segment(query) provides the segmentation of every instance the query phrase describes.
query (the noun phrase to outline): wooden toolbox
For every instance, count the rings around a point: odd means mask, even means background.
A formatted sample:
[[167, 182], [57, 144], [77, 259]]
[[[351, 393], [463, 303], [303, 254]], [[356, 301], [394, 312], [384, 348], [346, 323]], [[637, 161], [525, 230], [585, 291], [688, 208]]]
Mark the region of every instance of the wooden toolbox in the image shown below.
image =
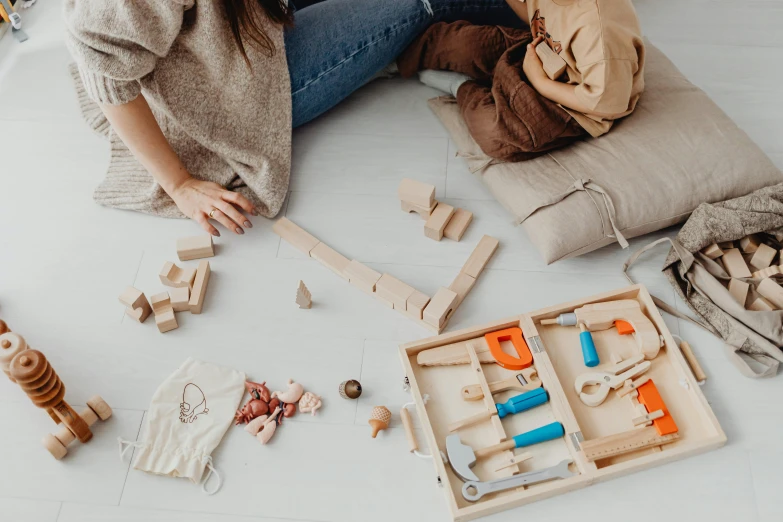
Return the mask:
[[[447, 462], [437, 456], [433, 460], [454, 521], [465, 521], [492, 514], [620, 476], [715, 449], [725, 444], [726, 437], [645, 287], [638, 285], [400, 346], [403, 367], [413, 395], [426, 442], [433, 455], [447, 454], [447, 436], [457, 433], [458, 443], [475, 452], [508, 440], [511, 445], [513, 436], [555, 423], [562, 425], [564, 435], [519, 449], [504, 450], [478, 459], [470, 470], [483, 482], [551, 468], [562, 470], [564, 459], [573, 461], [566, 466], [570, 476], [486, 494], [476, 501], [469, 501], [462, 495], [467, 483], [454, 472], [454, 464], [464, 470], [465, 455]], [[589, 327], [601, 363], [594, 367], [585, 367], [581, 345], [581, 332], [578, 326], [542, 325], [542, 320], [550, 320], [590, 304], [620, 301], [635, 306], [655, 326], [654, 338], [661, 348], [648, 366], [642, 358], [642, 322], [637, 318], [632, 335], [625, 327]], [[520, 327], [534, 364], [522, 370], [508, 370], [496, 362], [485, 334]], [[609, 389], [607, 397], [598, 406], [588, 406], [576, 391], [576, 380], [588, 372], [611, 374], [610, 367], [626, 361], [638, 363], [633, 369], [648, 368], [619, 387], [589, 385], [582, 389], [587, 393]], [[535, 373], [548, 395], [548, 402], [500, 419], [496, 405], [535, 387]], [[498, 382], [514, 378], [519, 372], [528, 377], [526, 386], [493, 394]], [[451, 424], [474, 416], [484, 420], [451, 432]], [[517, 356], [511, 342], [501, 338], [501, 351]], [[638, 383], [641, 387], [634, 390], [630, 383]]]

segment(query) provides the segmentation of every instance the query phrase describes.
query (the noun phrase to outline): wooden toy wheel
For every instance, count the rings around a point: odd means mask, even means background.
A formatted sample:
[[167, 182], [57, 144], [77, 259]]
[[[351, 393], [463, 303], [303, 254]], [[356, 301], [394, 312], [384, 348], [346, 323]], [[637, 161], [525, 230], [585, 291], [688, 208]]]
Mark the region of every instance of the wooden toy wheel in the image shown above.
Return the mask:
[[42, 444], [56, 460], [62, 459], [67, 453], [67, 447], [62, 444], [54, 435], [50, 434], [46, 434], [42, 440]]
[[111, 417], [113, 412], [110, 406], [99, 396], [95, 395], [87, 401], [87, 406], [94, 411], [99, 418], [104, 421]]

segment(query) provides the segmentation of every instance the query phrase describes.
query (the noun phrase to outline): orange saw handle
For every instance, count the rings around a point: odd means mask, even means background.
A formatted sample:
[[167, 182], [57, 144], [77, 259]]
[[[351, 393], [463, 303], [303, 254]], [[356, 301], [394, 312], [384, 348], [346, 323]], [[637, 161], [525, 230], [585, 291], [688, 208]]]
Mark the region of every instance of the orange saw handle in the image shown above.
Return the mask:
[[[518, 326], [485, 334], [485, 339], [492, 355], [498, 364], [502, 367], [511, 370], [520, 370], [531, 366], [533, 362], [533, 358], [528, 346], [523, 337], [522, 331]], [[519, 357], [515, 357], [503, 351], [500, 343], [504, 341], [511, 341]]]

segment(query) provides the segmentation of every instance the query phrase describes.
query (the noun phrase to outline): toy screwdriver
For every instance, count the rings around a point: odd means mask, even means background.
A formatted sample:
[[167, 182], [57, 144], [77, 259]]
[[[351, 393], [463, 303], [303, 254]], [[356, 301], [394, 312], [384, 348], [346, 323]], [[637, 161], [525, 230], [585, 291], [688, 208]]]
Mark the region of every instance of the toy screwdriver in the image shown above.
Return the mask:
[[579, 326], [580, 330], [580, 341], [584, 363], [588, 367], [596, 367], [600, 362], [591, 333], [589, 332], [584, 324], [578, 324], [576, 313], [563, 313], [555, 319], [545, 319], [541, 321], [542, 325], [556, 324], [562, 326]]
[[501, 420], [508, 415], [522, 412], [545, 403], [549, 400], [548, 393], [542, 388], [538, 388], [527, 392], [519, 394], [511, 398], [504, 403], [495, 403], [496, 412], [492, 412], [486, 411], [450, 424], [448, 428], [450, 432], [490, 419], [496, 413]]

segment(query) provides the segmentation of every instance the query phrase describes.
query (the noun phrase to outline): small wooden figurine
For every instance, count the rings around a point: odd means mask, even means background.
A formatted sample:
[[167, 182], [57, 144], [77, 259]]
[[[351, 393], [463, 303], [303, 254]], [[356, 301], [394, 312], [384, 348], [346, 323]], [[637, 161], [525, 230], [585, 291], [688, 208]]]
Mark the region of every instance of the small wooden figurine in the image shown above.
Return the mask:
[[310, 309], [312, 305], [311, 293], [310, 292], [302, 281], [300, 279], [298, 286], [296, 296], [296, 302], [299, 306], [300, 309]]
[[358, 380], [348, 380], [341, 383], [339, 387], [339, 393], [342, 398], [347, 399], [357, 399], [361, 396], [362, 392], [362, 387]]
[[391, 413], [389, 409], [384, 406], [377, 406], [372, 409], [370, 418], [368, 422], [372, 429], [372, 438], [376, 438], [378, 432], [388, 428], [391, 417]]

